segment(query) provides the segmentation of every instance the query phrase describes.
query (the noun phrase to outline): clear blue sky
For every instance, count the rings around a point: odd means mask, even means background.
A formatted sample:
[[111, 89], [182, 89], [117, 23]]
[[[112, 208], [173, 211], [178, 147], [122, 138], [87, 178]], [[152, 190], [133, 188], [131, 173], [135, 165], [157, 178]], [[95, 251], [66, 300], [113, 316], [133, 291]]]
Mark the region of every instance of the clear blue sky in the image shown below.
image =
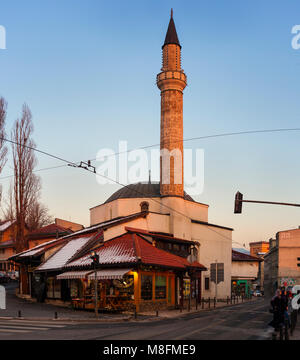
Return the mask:
[[[96, 157], [97, 150], [106, 146], [117, 150], [118, 140], [127, 140], [130, 148], [159, 143], [160, 95], [155, 85], [155, 77], [161, 67], [161, 50], [169, 20], [170, 8], [174, 8], [174, 18], [182, 48], [183, 67], [188, 77], [188, 84], [184, 97], [184, 138], [236, 131], [271, 128], [300, 127], [300, 51], [291, 49], [292, 26], [300, 23], [300, 1], [255, 0], [199, 1], [153, 1], [47, 0], [11, 0], [0, 4], [0, 24], [7, 29], [7, 50], [0, 50], [0, 95], [5, 97], [9, 104], [7, 127], [9, 133], [15, 119], [19, 116], [23, 101], [32, 109], [35, 129], [34, 138], [39, 148], [74, 161]], [[276, 231], [300, 225], [298, 208], [245, 205], [243, 215], [233, 215], [233, 198], [237, 189], [244, 193], [245, 198], [292, 202], [300, 202], [299, 132], [251, 135], [204, 140], [186, 144], [187, 147], [203, 148], [205, 152], [205, 192], [195, 200], [210, 204], [209, 221], [235, 228], [234, 240], [244, 244], [250, 241], [268, 240]], [[54, 216], [89, 224], [89, 208], [104, 201], [118, 186], [108, 185], [100, 188], [93, 176], [79, 170], [66, 167], [61, 169], [41, 172], [43, 186], [42, 199]], [[38, 169], [61, 164], [57, 161], [39, 155]], [[0, 177], [12, 174], [11, 161]], [[1, 180], [6, 192], [10, 180]]]

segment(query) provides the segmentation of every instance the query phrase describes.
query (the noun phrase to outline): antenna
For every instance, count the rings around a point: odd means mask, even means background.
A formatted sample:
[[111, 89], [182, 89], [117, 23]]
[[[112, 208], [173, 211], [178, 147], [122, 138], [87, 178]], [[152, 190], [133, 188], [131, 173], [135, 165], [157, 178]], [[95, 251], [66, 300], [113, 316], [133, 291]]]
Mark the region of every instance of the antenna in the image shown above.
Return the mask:
[[173, 18], [173, 8], [171, 8], [171, 18]]

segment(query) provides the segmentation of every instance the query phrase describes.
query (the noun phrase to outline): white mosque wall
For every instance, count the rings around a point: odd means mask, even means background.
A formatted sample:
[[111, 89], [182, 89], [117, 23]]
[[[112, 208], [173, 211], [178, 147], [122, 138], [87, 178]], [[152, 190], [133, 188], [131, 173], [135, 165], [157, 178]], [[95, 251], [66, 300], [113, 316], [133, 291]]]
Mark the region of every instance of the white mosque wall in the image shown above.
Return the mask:
[[[145, 201], [149, 203], [149, 212], [156, 212], [162, 214], [170, 214], [174, 208], [177, 212], [181, 212], [192, 219], [207, 222], [208, 216], [208, 205], [189, 201], [178, 197], [167, 197], [163, 198], [138, 198], [118, 199], [108, 203], [105, 203], [90, 209], [90, 226], [119, 217], [137, 213], [141, 211], [141, 203]], [[184, 231], [177, 229], [176, 232], [184, 232]], [[174, 211], [174, 215], [179, 214]], [[190, 238], [187, 235], [186, 238]]]
[[217, 298], [225, 298], [231, 294], [231, 272], [232, 250], [232, 231], [226, 229], [210, 226], [192, 223], [191, 225], [192, 229], [192, 240], [199, 242], [199, 248], [198, 261], [205, 266], [208, 270], [202, 273], [202, 296], [205, 298], [211, 297], [211, 298], [215, 297], [216, 291], [215, 283], [209, 282], [209, 290], [205, 290], [205, 277], [210, 278], [210, 268], [211, 264], [216, 262], [224, 264], [224, 282], [219, 283], [217, 287]]

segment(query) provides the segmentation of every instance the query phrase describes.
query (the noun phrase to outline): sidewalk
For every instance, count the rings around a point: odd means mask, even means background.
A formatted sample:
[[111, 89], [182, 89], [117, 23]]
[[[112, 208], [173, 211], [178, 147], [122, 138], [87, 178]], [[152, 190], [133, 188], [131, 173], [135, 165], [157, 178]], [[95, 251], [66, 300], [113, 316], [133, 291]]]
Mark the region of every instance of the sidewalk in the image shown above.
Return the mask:
[[155, 311], [149, 312], [142, 312], [137, 315], [142, 316], [146, 316], [153, 319], [164, 319], [179, 318], [187, 315], [188, 314], [193, 314], [202, 312], [207, 311], [213, 311], [222, 308], [229, 308], [234, 307], [238, 305], [254, 302], [258, 301], [259, 298], [253, 298], [250, 300], [244, 300], [242, 303], [241, 299], [238, 303], [232, 304], [226, 304], [226, 302], [224, 302], [216, 303], [216, 307], [215, 308], [213, 302], [211, 303], [209, 308], [208, 303], [205, 303], [204, 308], [202, 308], [202, 304], [198, 304], [197, 310], [194, 304], [191, 308], [189, 312], [187, 308], [186, 308], [181, 311], [179, 309], [173, 310], [164, 310], [158, 311], [158, 318]]
[[219, 308], [232, 307], [245, 303], [259, 301], [256, 297], [251, 300], [240, 301], [235, 304], [227, 304], [223, 302], [216, 303], [216, 307], [215, 309], [213, 301], [209, 304], [205, 303], [203, 308], [202, 304], [198, 304], [197, 311], [194, 303], [189, 312], [186, 308], [181, 311], [179, 310], [159, 310], [157, 315], [156, 311], [148, 312], [142, 312], [138, 313], [136, 319], [132, 312], [115, 313], [99, 312], [97, 320], [94, 311], [76, 310], [69, 308], [46, 303], [39, 303], [17, 297], [12, 289], [8, 289], [7, 294], [7, 310], [0, 310], [0, 318], [11, 319], [22, 319], [40, 321], [52, 320], [57, 322], [62, 321], [87, 322], [112, 322], [135, 321], [157, 321], [165, 319], [178, 318], [191, 314], [206, 311], [212, 311]]

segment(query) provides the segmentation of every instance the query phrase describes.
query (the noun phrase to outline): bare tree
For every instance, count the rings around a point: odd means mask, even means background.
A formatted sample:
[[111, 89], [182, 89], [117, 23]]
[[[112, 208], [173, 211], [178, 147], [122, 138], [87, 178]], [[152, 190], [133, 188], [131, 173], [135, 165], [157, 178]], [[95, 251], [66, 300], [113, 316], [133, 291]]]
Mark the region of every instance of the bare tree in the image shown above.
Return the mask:
[[53, 218], [49, 214], [48, 208], [37, 200], [35, 202], [31, 203], [29, 207], [28, 212], [26, 219], [26, 223], [30, 232], [34, 230], [38, 229], [44, 226], [48, 225], [53, 222]]
[[34, 152], [35, 143], [32, 139], [33, 126], [32, 121], [32, 115], [28, 106], [25, 103], [23, 106], [21, 119], [17, 119], [14, 125], [11, 135], [11, 140], [13, 141], [12, 148], [14, 171], [14, 182], [13, 186], [14, 204], [14, 211], [17, 224], [16, 239], [16, 251], [19, 252], [28, 248], [27, 239], [25, 235], [25, 228], [26, 220], [29, 210], [31, 204], [35, 203], [41, 187], [39, 178], [33, 172], [35, 166], [37, 162]]
[[[7, 154], [8, 150], [6, 146], [5, 145], [5, 139], [4, 141], [5, 135], [5, 126], [6, 114], [7, 104], [4, 98], [2, 96], [0, 99], [0, 175], [2, 171], [7, 159]], [[0, 202], [1, 200], [2, 190], [2, 186], [0, 184]]]
[[10, 183], [9, 189], [7, 195], [4, 199], [5, 206], [2, 207], [3, 219], [4, 220], [8, 220], [12, 221], [16, 219], [14, 208], [14, 197], [13, 193], [12, 184]]

